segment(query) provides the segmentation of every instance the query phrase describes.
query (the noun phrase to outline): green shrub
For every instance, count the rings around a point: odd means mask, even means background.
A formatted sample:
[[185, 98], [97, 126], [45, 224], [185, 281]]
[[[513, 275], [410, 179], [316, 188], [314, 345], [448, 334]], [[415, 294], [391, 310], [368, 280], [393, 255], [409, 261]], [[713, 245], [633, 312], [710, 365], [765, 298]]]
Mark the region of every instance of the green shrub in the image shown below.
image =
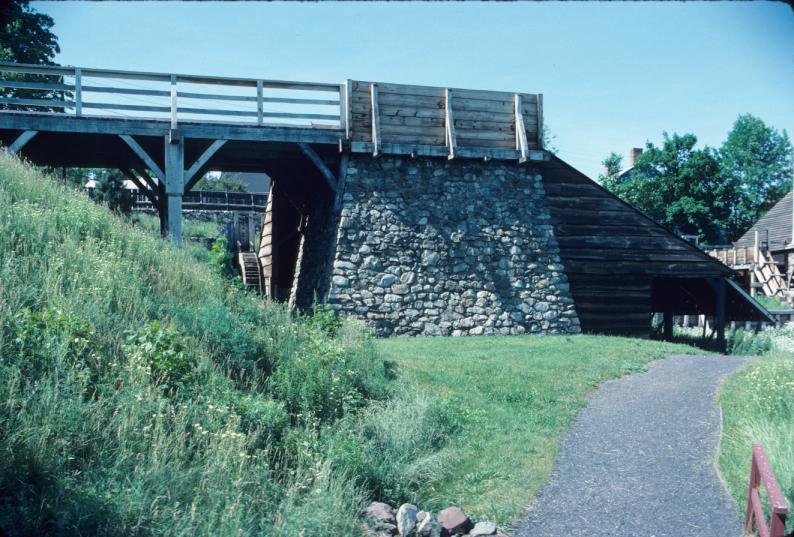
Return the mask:
[[159, 321], [152, 321], [140, 329], [128, 332], [124, 349], [128, 359], [130, 367], [144, 369], [155, 384], [163, 386], [170, 391], [186, 387], [194, 380], [196, 364], [196, 359], [189, 350], [190, 342], [173, 325], [164, 324]]
[[38, 379], [52, 370], [57, 360], [62, 360], [79, 368], [97, 368], [97, 356], [95, 349], [95, 337], [93, 329], [87, 321], [76, 316], [66, 314], [59, 310], [50, 308], [39, 311], [32, 311], [26, 308], [14, 316], [5, 318], [0, 339], [0, 352], [6, 364], [13, 364], [19, 368], [24, 378], [31, 380]]
[[727, 353], [734, 355], [744, 355], [755, 356], [764, 354], [771, 350], [772, 344], [770, 337], [764, 332], [759, 332], [747, 331], [741, 328], [736, 329], [728, 332], [726, 339], [727, 347]]
[[308, 325], [313, 327], [321, 331], [330, 337], [335, 337], [342, 326], [342, 319], [330, 305], [326, 304], [322, 304], [314, 303], [311, 314], [305, 317]]
[[222, 235], [213, 241], [210, 251], [210, 264], [217, 274], [229, 278], [235, 277], [236, 273], [233, 263], [233, 255], [229, 249], [228, 244], [228, 239]]
[[426, 488], [437, 478], [448, 461], [442, 449], [462, 426], [461, 419], [450, 402], [431, 396], [403, 391], [398, 391], [393, 398], [370, 406], [358, 416], [343, 423], [325, 439], [326, 456], [338, 467], [351, 472], [367, 490], [372, 490], [377, 497], [393, 503], [408, 501], [417, 501], [416, 492], [420, 483]]

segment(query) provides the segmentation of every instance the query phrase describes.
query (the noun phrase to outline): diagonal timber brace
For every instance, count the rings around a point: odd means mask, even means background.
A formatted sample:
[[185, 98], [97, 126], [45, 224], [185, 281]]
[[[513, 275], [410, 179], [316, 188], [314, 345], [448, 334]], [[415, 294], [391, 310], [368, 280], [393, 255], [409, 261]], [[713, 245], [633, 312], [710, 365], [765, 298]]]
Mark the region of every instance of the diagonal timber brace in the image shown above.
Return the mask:
[[298, 145], [302, 151], [313, 163], [318, 169], [320, 171], [329, 187], [333, 192], [337, 192], [338, 181], [335, 175], [331, 171], [316, 151], [307, 143], [300, 142]]
[[12, 154], [16, 154], [20, 150], [38, 133], [38, 131], [32, 130], [26, 130], [16, 138], [16, 139], [8, 148], [8, 152]]
[[119, 135], [120, 137], [157, 177], [160, 183], [165, 182], [166, 175], [163, 171], [133, 137], [129, 135]]
[[190, 168], [186, 171], [184, 179], [185, 181], [185, 193], [191, 190], [195, 184], [202, 176], [199, 172], [217, 152], [220, 148], [224, 146], [227, 140], [215, 140], [196, 160]]

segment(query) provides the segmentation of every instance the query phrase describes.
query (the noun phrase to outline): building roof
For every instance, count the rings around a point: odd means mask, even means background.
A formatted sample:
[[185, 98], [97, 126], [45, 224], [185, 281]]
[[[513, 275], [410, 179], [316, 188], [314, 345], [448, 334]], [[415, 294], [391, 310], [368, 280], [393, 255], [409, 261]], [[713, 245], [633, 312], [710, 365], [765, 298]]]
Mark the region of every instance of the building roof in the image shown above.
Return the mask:
[[769, 247], [772, 251], [784, 249], [787, 244], [792, 241], [792, 202], [794, 195], [791, 190], [762, 217], [743, 235], [734, 243], [734, 248], [753, 247], [755, 243], [755, 231], [759, 232], [759, 241], [765, 241], [768, 230]]
[[[557, 157], [552, 156], [550, 160], [539, 165], [552, 225], [577, 311], [583, 330], [593, 332], [647, 335], [651, 306], [658, 303], [670, 304], [675, 314], [712, 314], [715, 307], [713, 283], [717, 278], [733, 276], [733, 271], [695, 246], [654, 221]], [[749, 298], [737, 295], [733, 286], [728, 286], [727, 320], [769, 320], [765, 313], [747, 302]]]

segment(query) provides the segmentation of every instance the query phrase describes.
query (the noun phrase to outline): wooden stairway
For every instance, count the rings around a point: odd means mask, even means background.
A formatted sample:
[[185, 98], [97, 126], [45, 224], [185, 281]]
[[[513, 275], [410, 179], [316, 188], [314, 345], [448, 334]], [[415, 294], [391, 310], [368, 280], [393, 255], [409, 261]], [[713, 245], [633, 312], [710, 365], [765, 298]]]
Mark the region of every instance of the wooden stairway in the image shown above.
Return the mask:
[[759, 255], [759, 263], [754, 265], [753, 272], [756, 287], [761, 289], [762, 293], [767, 296], [784, 299], [788, 302], [791, 301], [788, 282], [780, 272], [777, 264], [768, 252], [764, 252]]

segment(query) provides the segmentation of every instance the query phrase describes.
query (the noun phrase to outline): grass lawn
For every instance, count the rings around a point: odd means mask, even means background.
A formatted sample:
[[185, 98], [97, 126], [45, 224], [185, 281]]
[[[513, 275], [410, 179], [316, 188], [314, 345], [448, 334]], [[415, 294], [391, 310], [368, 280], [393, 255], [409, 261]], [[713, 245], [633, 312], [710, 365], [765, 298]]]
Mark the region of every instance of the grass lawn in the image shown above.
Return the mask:
[[[720, 399], [723, 410], [723, 432], [719, 462], [721, 470], [742, 513], [747, 500], [747, 484], [751, 454], [751, 444], [758, 443], [764, 445], [769, 460], [782, 491], [788, 502], [790, 514], [794, 508], [794, 359], [791, 354], [776, 353], [758, 359], [730, 377], [721, 388]], [[794, 531], [794, 516], [790, 515], [791, 519], [786, 527], [789, 532]]]
[[398, 374], [406, 380], [408, 389], [418, 384], [418, 389], [443, 396], [463, 417], [461, 430], [453, 436], [441, 454], [446, 461], [442, 473], [417, 492], [417, 500], [437, 508], [452, 504], [459, 505], [474, 518], [494, 519], [501, 527], [520, 518], [533, 498], [548, 479], [564, 431], [600, 382], [642, 370], [650, 360], [674, 354], [703, 352], [685, 345], [625, 338], [584, 336], [545, 336], [387, 339], [378, 341], [378, 346], [385, 359], [396, 361]]

